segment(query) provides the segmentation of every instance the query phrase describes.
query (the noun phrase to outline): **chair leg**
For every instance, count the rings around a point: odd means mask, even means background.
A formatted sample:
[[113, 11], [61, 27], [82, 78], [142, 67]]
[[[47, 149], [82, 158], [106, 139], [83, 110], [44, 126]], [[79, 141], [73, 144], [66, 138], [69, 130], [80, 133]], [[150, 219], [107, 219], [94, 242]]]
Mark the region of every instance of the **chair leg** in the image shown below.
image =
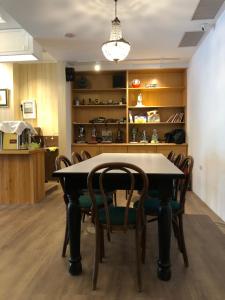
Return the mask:
[[136, 248], [136, 259], [137, 275], [138, 291], [141, 292], [142, 290], [141, 272], [141, 248], [140, 237], [139, 228], [136, 228], [135, 232]]
[[85, 220], [85, 217], [86, 213], [84, 211], [82, 214], [82, 222], [86, 221]]
[[102, 264], [102, 258], [106, 257], [105, 256], [104, 240], [104, 230], [102, 227], [100, 230], [100, 261]]
[[178, 216], [179, 224], [179, 229], [181, 244], [183, 257], [185, 266], [188, 267], [189, 265], [189, 263], [186, 249], [184, 237], [183, 226], [183, 220], [182, 215], [180, 215]]
[[141, 243], [142, 247], [141, 245], [142, 249], [142, 261], [143, 265], [145, 262], [146, 246], [146, 225], [144, 225], [142, 232], [142, 236], [141, 241], [142, 239]]
[[178, 216], [173, 216], [172, 220], [173, 230], [174, 230], [174, 234], [177, 240], [179, 250], [182, 252], [182, 248], [181, 237], [180, 233], [179, 228], [177, 217]]
[[100, 228], [96, 227], [95, 242], [95, 250], [94, 267], [93, 273], [92, 284], [93, 290], [96, 290], [97, 280], [98, 276], [98, 272], [100, 256]]
[[114, 203], [115, 207], [117, 207], [117, 198], [116, 189], [113, 193]]
[[66, 225], [64, 239], [62, 254], [62, 257], [65, 257], [66, 256], [66, 252], [67, 246], [69, 242], [69, 238], [68, 227], [68, 223], [66, 219]]

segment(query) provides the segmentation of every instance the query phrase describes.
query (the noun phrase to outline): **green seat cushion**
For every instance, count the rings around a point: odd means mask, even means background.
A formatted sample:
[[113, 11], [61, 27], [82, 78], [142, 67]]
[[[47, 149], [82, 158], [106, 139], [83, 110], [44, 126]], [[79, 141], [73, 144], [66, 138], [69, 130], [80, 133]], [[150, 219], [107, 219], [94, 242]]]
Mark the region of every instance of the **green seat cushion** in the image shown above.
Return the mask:
[[160, 193], [159, 194], [159, 190], [155, 189], [151, 189], [148, 193], [149, 196], [154, 198], [155, 197], [159, 197]]
[[[110, 208], [109, 206], [109, 213], [110, 221], [111, 225], [123, 225], [124, 223], [124, 221], [125, 207], [115, 207], [111, 206]], [[131, 225], [136, 223], [136, 209], [132, 208], [129, 208], [128, 213], [128, 224]], [[99, 212], [99, 222], [102, 224], [106, 224], [106, 218], [105, 211], [104, 209], [100, 209]]]
[[[160, 199], [156, 197], [155, 198], [151, 197], [150, 197], [144, 201], [144, 208], [146, 213], [157, 213], [160, 205]], [[170, 204], [173, 211], [175, 212], [181, 208], [180, 203], [174, 200], [170, 200], [169, 203]], [[137, 200], [134, 204], [135, 209], [138, 205], [138, 201]]]
[[[90, 197], [88, 196], [90, 195], [83, 195], [79, 197], [79, 201], [80, 207], [86, 209], [90, 209], [92, 205], [92, 202]], [[97, 206], [103, 206], [104, 204], [103, 198], [102, 196], [97, 194], [98, 195], [94, 195], [96, 196], [96, 200]], [[112, 198], [108, 198], [108, 203], [112, 203]]]

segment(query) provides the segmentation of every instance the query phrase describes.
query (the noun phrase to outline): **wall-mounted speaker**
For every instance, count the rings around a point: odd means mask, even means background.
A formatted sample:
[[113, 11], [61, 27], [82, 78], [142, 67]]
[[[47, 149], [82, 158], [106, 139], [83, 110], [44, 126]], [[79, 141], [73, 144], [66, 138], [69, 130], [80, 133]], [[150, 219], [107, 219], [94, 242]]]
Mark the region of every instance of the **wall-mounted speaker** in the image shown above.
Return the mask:
[[74, 68], [68, 67], [66, 67], [65, 70], [66, 77], [66, 81], [71, 81], [72, 83], [75, 79], [75, 72]]

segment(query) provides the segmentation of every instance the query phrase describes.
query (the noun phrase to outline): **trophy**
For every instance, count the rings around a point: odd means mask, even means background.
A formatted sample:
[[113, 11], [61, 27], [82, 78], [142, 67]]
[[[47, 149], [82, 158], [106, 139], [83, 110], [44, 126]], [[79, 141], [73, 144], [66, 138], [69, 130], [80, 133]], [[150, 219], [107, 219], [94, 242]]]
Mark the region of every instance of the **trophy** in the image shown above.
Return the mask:
[[158, 137], [157, 130], [155, 129], [153, 129], [152, 138], [151, 139], [151, 143], [156, 144], [154, 143], [158, 143]]
[[83, 126], [80, 126], [79, 129], [78, 139], [77, 143], [85, 143], [86, 142], [85, 139], [85, 130]]
[[138, 131], [136, 127], [133, 127], [132, 130], [131, 135], [132, 133], [132, 139], [130, 143], [137, 143], [136, 139], [137, 135], [137, 131]]
[[118, 143], [122, 143], [123, 141], [123, 135], [121, 129], [118, 129], [117, 133], [116, 142]]
[[97, 131], [96, 127], [93, 127], [91, 131], [91, 141], [88, 143], [96, 144], [97, 142]]
[[147, 137], [146, 134], [146, 130], [143, 130], [141, 139], [140, 143], [148, 143]]

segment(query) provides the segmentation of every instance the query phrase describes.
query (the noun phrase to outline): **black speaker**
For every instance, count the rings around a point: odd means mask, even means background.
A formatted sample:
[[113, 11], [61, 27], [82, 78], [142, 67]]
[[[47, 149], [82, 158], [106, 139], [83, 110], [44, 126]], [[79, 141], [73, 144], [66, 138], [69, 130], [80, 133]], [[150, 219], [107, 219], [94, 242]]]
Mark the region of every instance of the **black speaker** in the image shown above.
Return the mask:
[[117, 73], [113, 75], [113, 88], [125, 88], [126, 86], [126, 76], [124, 72], [120, 72], [122, 73]]
[[66, 77], [66, 81], [71, 81], [72, 83], [75, 79], [75, 73], [74, 68], [68, 67], [66, 67], [65, 70]]

